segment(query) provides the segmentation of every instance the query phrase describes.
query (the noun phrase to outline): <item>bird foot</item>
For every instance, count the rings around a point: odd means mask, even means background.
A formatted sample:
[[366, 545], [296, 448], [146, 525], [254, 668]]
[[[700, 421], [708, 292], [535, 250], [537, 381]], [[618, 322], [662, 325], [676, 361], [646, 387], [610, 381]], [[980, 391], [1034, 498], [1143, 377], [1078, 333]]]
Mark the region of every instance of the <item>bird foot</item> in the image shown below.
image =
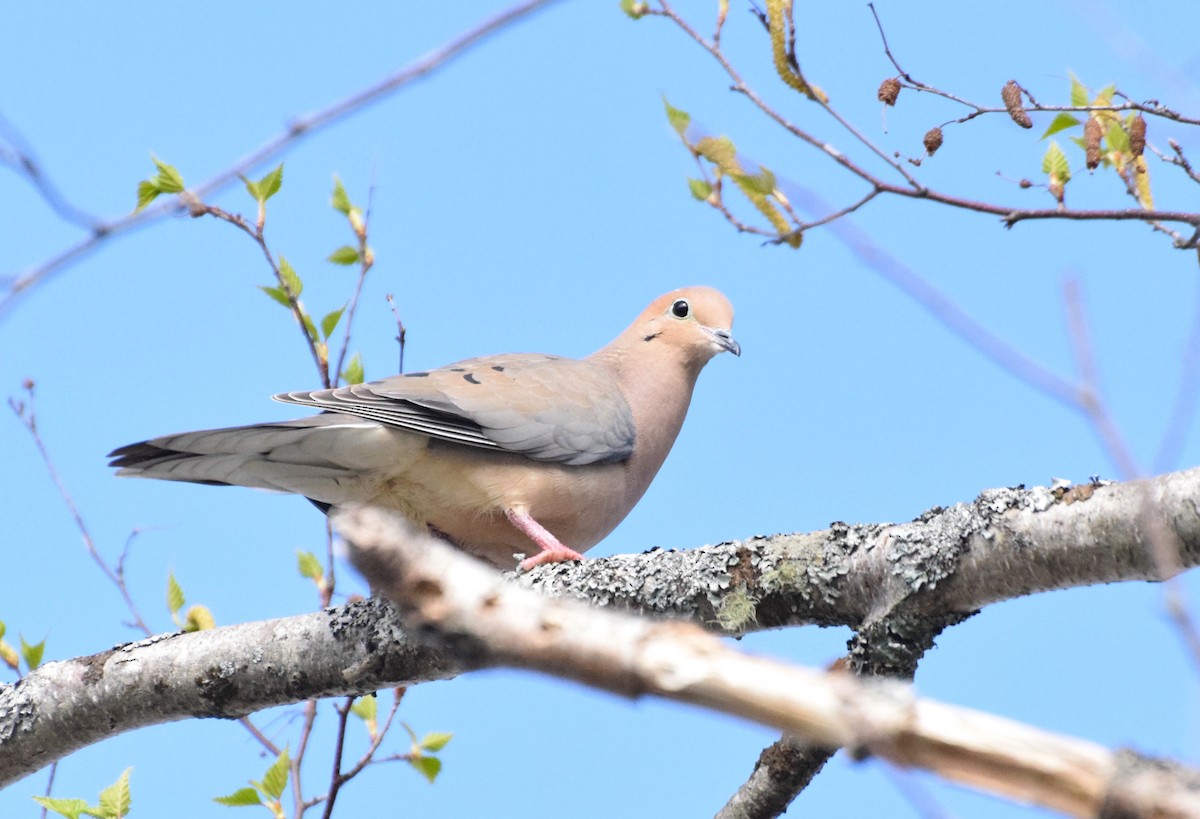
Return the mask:
[[541, 549], [540, 553], [520, 561], [517, 571], [524, 572], [543, 564], [579, 560], [585, 559], [581, 554], [564, 545], [552, 534], [527, 513], [512, 509], [505, 509], [505, 515], [511, 523]]
[[527, 572], [538, 566], [549, 563], [585, 560], [583, 555], [562, 545], [556, 549], [547, 549], [534, 556], [522, 560], [518, 565], [518, 572]]

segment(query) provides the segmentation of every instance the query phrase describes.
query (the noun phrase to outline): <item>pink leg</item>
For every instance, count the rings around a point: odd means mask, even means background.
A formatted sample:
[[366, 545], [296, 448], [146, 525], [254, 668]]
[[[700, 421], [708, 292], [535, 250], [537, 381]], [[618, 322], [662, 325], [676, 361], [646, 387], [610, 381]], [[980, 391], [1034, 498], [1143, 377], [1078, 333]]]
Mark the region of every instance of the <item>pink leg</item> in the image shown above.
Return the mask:
[[539, 553], [522, 561], [518, 567], [520, 571], [527, 571], [541, 564], [584, 559], [582, 555], [564, 545], [550, 532], [525, 512], [506, 508], [505, 513], [509, 521], [539, 547]]

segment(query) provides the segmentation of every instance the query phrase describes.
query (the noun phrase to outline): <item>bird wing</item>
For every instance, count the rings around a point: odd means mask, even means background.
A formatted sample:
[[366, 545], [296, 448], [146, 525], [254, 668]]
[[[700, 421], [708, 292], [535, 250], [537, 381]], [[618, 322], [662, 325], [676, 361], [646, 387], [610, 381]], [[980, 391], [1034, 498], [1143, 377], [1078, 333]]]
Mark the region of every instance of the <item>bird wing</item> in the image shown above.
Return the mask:
[[575, 465], [621, 461], [632, 455], [635, 435], [632, 412], [612, 373], [598, 363], [539, 354], [506, 354], [469, 359], [434, 370], [404, 374], [382, 380], [326, 390], [283, 393], [273, 397], [277, 400], [357, 416], [452, 443], [522, 454], [534, 460]]

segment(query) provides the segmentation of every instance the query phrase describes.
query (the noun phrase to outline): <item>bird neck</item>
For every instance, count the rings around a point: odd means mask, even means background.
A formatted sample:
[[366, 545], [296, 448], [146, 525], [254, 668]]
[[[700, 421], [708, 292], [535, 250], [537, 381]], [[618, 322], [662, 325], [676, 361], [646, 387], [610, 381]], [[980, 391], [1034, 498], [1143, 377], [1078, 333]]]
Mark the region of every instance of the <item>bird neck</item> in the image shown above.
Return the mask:
[[[634, 500], [640, 497], [660, 468], [674, 443], [685, 419], [700, 368], [691, 366], [675, 349], [665, 346], [640, 350], [619, 338], [611, 344], [589, 357], [612, 372], [629, 404], [634, 418], [636, 441], [634, 453], [628, 461], [630, 477], [629, 490]], [[633, 344], [651, 343], [636, 339]]]

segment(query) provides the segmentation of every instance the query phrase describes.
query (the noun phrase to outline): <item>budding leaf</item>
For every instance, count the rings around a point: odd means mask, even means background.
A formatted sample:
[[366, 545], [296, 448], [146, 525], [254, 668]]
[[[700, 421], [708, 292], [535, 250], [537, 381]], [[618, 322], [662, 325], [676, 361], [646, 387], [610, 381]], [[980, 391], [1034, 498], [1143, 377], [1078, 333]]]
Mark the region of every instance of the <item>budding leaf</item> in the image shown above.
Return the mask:
[[1041, 137], [1043, 139], [1054, 134], [1080, 124], [1079, 118], [1070, 113], [1062, 112], [1055, 117]]
[[172, 194], [182, 192], [185, 188], [181, 175], [175, 167], [161, 161], [156, 157], [151, 156], [159, 172], [153, 181], [159, 192]]
[[83, 813], [88, 812], [88, 805], [84, 800], [75, 798], [67, 799], [39, 796], [32, 796], [33, 800], [43, 807], [70, 819], [78, 819]]
[[99, 799], [100, 814], [107, 819], [122, 819], [129, 814], [131, 805], [131, 796], [129, 784], [129, 778], [132, 768], [126, 768], [116, 782], [100, 792]]
[[285, 747], [263, 776], [263, 780], [258, 783], [254, 783], [264, 795], [271, 799], [279, 800], [288, 781], [290, 760], [288, 751]]
[[362, 383], [364, 379], [364, 371], [361, 354], [355, 353], [346, 366], [341, 375], [344, 381], [350, 385]]
[[321, 329], [324, 337], [328, 339], [338, 324], [345, 309], [345, 307], [329, 312], [321, 321]]
[[286, 308], [291, 309], [291, 303], [287, 295], [281, 287], [259, 286], [260, 289], [271, 298]]
[[292, 266], [285, 258], [281, 256], [279, 262], [279, 276], [286, 290], [285, 292], [290, 292], [293, 298], [299, 298], [303, 289], [303, 284], [300, 278]]
[[1066, 156], [1056, 142], [1052, 140], [1049, 145], [1043, 159], [1042, 171], [1064, 183], [1070, 180], [1070, 169]]
[[682, 139], [690, 123], [690, 115], [686, 112], [671, 106], [663, 95], [663, 104], [670, 124], [673, 129]]
[[335, 183], [331, 201], [332, 207], [339, 212], [348, 216], [353, 206], [343, 185], [340, 178], [334, 176]]
[[185, 595], [180, 585], [177, 581], [172, 572], [169, 571], [167, 589], [167, 603], [170, 614], [175, 615], [182, 608], [185, 602]]
[[431, 756], [422, 756], [410, 758], [410, 764], [432, 784], [436, 779], [442, 768], [442, 763], [439, 758]]
[[261, 797], [255, 789], [250, 787], [244, 787], [227, 796], [217, 797], [212, 800], [225, 806], [251, 806], [263, 804]]
[[215, 620], [210, 611], [206, 606], [200, 605], [193, 605], [188, 609], [183, 627], [183, 631], [189, 633], [215, 628]]
[[688, 178], [689, 189], [694, 198], [701, 201], [707, 200], [712, 193], [712, 188], [711, 184], [704, 180], [692, 178]]
[[438, 751], [445, 747], [452, 738], [454, 734], [443, 732], [433, 732], [425, 735], [420, 741], [419, 746], [422, 750], [433, 752]]
[[297, 549], [298, 568], [300, 575], [305, 578], [317, 581], [323, 576], [323, 568], [319, 560], [310, 552]]
[[254, 197], [263, 203], [269, 199], [281, 189], [283, 169], [283, 164], [281, 164], [261, 178], [256, 184], [258, 192]]
[[1071, 101], [1071, 105], [1075, 107], [1088, 106], [1089, 94], [1087, 89], [1073, 73], [1070, 75], [1071, 85], [1070, 95]]
[[356, 264], [359, 260], [359, 253], [357, 248], [347, 245], [337, 248], [326, 260], [332, 263], [345, 266]]
[[31, 645], [27, 643], [23, 637], [20, 637], [21, 655], [24, 660], [27, 667], [30, 670], [36, 669], [41, 663], [44, 653], [46, 640]]
[[357, 716], [364, 721], [371, 721], [376, 719], [377, 715], [377, 701], [375, 696], [366, 696], [358, 698], [351, 707], [351, 713]]

